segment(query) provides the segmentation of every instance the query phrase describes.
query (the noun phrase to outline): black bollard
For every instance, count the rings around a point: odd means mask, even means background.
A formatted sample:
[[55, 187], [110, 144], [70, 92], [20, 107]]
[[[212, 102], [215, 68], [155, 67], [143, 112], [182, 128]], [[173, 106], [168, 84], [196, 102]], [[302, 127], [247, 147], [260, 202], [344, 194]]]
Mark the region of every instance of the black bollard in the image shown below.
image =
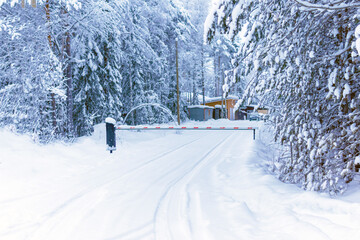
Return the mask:
[[106, 124], [106, 143], [110, 152], [111, 153], [116, 150], [116, 143], [115, 126], [115, 120], [111, 118], [108, 118], [105, 120]]

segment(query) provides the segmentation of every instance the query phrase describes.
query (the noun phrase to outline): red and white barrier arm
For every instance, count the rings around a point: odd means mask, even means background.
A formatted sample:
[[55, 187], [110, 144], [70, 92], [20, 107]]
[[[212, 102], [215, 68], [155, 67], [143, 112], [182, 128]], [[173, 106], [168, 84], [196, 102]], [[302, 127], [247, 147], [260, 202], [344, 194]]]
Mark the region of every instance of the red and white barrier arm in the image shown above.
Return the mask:
[[254, 130], [259, 129], [256, 127], [142, 127], [122, 126], [118, 126], [117, 125], [116, 130]]
[[119, 130], [132, 130], [136, 131], [145, 130], [220, 130], [224, 131], [228, 130], [231, 131], [236, 130], [249, 131], [249, 130], [253, 131], [253, 138], [255, 141], [257, 127], [177, 127], [145, 127], [125, 126], [118, 126], [114, 129]]

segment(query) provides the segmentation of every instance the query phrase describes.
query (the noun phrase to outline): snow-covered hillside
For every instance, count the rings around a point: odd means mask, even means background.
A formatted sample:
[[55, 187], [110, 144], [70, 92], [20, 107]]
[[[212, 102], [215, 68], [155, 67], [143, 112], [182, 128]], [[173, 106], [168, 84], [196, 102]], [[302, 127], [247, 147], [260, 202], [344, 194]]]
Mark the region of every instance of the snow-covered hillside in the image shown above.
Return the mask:
[[[355, 193], [333, 199], [313, 192], [305, 192], [295, 186], [282, 183], [266, 171], [264, 166], [272, 152], [261, 142], [262, 136], [257, 132], [257, 141], [252, 141], [252, 132], [227, 131], [147, 132], [118, 132], [118, 150], [112, 154], [105, 151], [104, 125], [99, 125], [92, 137], [83, 138], [71, 145], [53, 144], [46, 146], [35, 145], [27, 136], [18, 136], [6, 130], [0, 130], [0, 240], [55, 240], [156, 239], [160, 240], [179, 239], [218, 240], [237, 239], [356, 239], [360, 232], [360, 193]], [[210, 121], [204, 124], [214, 126], [241, 126], [260, 125], [253, 122]], [[188, 127], [194, 124], [201, 125], [205, 123], [187, 123]]]

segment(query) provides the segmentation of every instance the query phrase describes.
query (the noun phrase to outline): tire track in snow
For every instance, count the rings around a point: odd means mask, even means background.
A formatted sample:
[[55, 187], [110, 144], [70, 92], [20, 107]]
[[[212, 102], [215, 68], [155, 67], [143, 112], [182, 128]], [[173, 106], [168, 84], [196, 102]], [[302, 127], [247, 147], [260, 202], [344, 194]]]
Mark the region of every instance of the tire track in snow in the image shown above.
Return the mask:
[[[34, 234], [44, 226], [55, 220], [58, 215], [64, 214], [65, 209], [70, 208], [71, 205], [82, 199], [89, 194], [117, 181], [119, 181], [145, 168], [149, 165], [156, 162], [173, 153], [179, 151], [211, 134], [209, 133], [197, 138], [175, 147], [168, 151], [161, 153], [156, 156], [145, 162], [141, 163], [141, 165], [134, 168], [122, 175], [114, 177], [113, 175], [118, 175], [117, 169], [114, 169], [109, 175], [112, 177], [106, 177], [106, 180], [103, 180], [104, 176], [102, 175], [95, 181], [96, 183], [78, 192], [58, 206], [51, 211], [44, 215], [40, 221], [32, 224], [35, 228], [32, 235]], [[85, 183], [81, 182], [77, 184], [82, 187]], [[59, 220], [61, 221], [64, 220], [64, 217]], [[1, 235], [5, 235], [8, 233], [4, 233]], [[56, 226], [56, 223], [51, 224]], [[85, 210], [83, 214], [85, 215]]]
[[113, 180], [117, 180], [121, 178], [124, 178], [134, 173], [135, 172], [140, 170], [146, 167], [150, 164], [156, 162], [169, 155], [177, 151], [181, 150], [187, 146], [198, 141], [203, 138], [208, 136], [209, 134], [206, 135], [186, 143], [171, 150], [167, 151], [164, 153], [162, 153], [143, 163], [138, 167], [135, 168], [129, 171], [125, 174], [118, 178]]
[[[155, 239], [174, 239], [174, 233], [172, 232], [168, 217], [169, 211], [169, 203], [171, 198], [176, 198], [184, 193], [186, 197], [185, 201], [186, 208], [189, 209], [189, 194], [187, 190], [187, 187], [192, 178], [200, 171], [203, 166], [207, 164], [214, 154], [216, 154], [220, 149], [234, 134], [234, 132], [218, 143], [208, 151], [188, 170], [183, 174], [169, 183], [165, 191], [161, 197], [158, 204], [154, 214], [154, 227]], [[187, 236], [183, 239], [192, 239], [192, 226], [189, 218], [187, 215]], [[182, 192], [180, 194], [174, 190], [181, 181], [187, 181], [182, 184], [183, 189], [179, 190]], [[176, 197], [173, 195], [176, 194]]]

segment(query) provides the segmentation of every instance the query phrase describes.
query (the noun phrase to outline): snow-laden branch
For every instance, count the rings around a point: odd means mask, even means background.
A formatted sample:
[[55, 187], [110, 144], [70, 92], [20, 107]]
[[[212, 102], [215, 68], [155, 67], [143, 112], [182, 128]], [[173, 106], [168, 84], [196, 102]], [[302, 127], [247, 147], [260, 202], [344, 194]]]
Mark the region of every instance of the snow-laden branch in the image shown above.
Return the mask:
[[344, 1], [340, 1], [331, 5], [317, 4], [310, 3], [306, 1], [300, 0], [293, 0], [302, 6], [308, 8], [313, 9], [332, 10], [339, 10], [351, 8], [355, 8], [360, 7], [360, 3], [346, 4], [342, 4], [335, 6], [334, 5], [338, 4], [343, 2]]
[[136, 110], [140, 108], [146, 107], [149, 106], [156, 107], [162, 110], [170, 116], [176, 125], [178, 125], [176, 120], [174, 116], [172, 114], [171, 110], [170, 110], [166, 107], [160, 104], [156, 103], [143, 103], [145, 104], [141, 104], [131, 109], [130, 110], [127, 114], [123, 121], [124, 126], [127, 119], [130, 114], [131, 113]]
[[310, 3], [306, 1], [300, 0], [293, 0], [302, 6], [308, 8], [313, 9], [330, 10], [341, 10], [351, 8], [356, 8], [360, 7], [360, 3], [346, 4], [344, 4], [342, 3], [336, 6], [330, 5], [316, 4]]
[[355, 38], [356, 36], [355, 46], [359, 56], [360, 54], [360, 25], [358, 25], [355, 30]]
[[[76, 9], [80, 9], [81, 7], [81, 2], [80, 2], [77, 0], [58, 0], [58, 3], [64, 3], [66, 5], [67, 9], [70, 9], [72, 7]], [[12, 0], [10, 3], [11, 7], [13, 7], [17, 2], [19, 5], [20, 1], [21, 0]], [[1, 6], [8, 1], [5, 0], [0, 0], [0, 6]], [[37, 0], [37, 3], [42, 4], [44, 4], [45, 0]], [[29, 2], [27, 3], [31, 4], [30, 0], [26, 0], [25, 2]]]
[[343, 54], [351, 49], [351, 46], [348, 46], [344, 48], [339, 50], [336, 52], [330, 55], [324, 56], [322, 60], [328, 60], [333, 59]]

